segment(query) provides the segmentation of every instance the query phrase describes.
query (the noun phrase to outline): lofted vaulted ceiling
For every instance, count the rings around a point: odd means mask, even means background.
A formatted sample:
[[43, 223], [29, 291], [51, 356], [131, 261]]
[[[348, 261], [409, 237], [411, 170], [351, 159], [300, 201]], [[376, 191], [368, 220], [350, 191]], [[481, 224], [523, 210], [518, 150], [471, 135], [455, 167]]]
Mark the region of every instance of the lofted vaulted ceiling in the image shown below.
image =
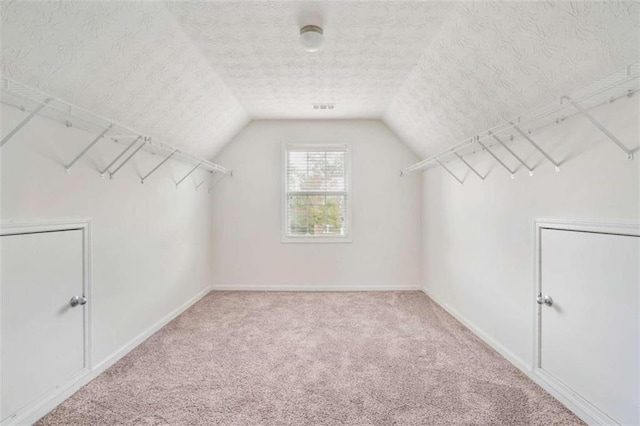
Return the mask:
[[[199, 1], [152, 2], [140, 1], [50, 1], [32, 2], [13, 0], [0, 3], [2, 23], [1, 71], [5, 75], [199, 155], [211, 158], [252, 119], [317, 119], [382, 118], [419, 156], [425, 156], [528, 109], [555, 99], [561, 94], [640, 59], [640, 4], [636, 2], [581, 2], [277, 1]], [[298, 44], [298, 28], [311, 23], [324, 27], [325, 45], [320, 52], [308, 53]], [[332, 110], [315, 110], [313, 103], [335, 103]]]
[[[271, 2], [200, 3], [180, 2], [168, 4], [168, 8], [210, 64], [221, 76], [251, 117], [260, 118], [380, 118], [451, 11], [453, 4], [432, 2], [333, 2], [319, 5], [302, 2], [275, 3]], [[298, 40], [299, 28], [308, 24], [319, 25], [325, 29], [326, 43], [319, 52], [309, 53], [302, 48]], [[333, 110], [316, 111], [312, 107], [312, 103], [336, 103]]]

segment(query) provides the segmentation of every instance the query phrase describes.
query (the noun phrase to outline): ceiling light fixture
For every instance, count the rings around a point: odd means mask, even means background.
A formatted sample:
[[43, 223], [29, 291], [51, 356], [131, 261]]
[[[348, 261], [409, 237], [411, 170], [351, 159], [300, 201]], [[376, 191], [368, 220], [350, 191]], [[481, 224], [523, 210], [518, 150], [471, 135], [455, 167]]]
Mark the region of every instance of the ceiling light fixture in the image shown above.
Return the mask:
[[306, 25], [300, 29], [300, 42], [308, 52], [315, 52], [321, 49], [324, 39], [323, 34], [323, 30], [321, 27], [314, 25]]

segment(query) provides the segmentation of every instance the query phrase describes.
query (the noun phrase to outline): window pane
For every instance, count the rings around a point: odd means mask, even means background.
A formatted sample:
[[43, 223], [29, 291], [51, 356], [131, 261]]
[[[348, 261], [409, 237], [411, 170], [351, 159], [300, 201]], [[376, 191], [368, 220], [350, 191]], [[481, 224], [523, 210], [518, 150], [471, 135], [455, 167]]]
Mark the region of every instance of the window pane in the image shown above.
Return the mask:
[[345, 174], [345, 152], [326, 152], [326, 159], [325, 173], [326, 185], [326, 190], [333, 191], [343, 191], [346, 189]]
[[289, 191], [299, 191], [302, 189], [302, 185], [307, 175], [307, 160], [306, 153], [302, 152], [288, 152], [288, 171], [287, 179]]
[[345, 226], [346, 200], [346, 196], [326, 196], [325, 208], [324, 233], [332, 235], [345, 235], [345, 231], [344, 226]]
[[345, 163], [346, 152], [342, 151], [313, 151], [309, 152], [297, 151], [289, 151], [287, 154], [287, 188], [288, 192], [297, 191], [306, 191], [310, 192], [327, 191], [345, 191], [346, 187], [346, 168]]
[[286, 151], [285, 189], [287, 194], [286, 215], [286, 234], [290, 236], [323, 236], [336, 237], [347, 236], [347, 201], [346, 150], [338, 148], [324, 151], [317, 149], [307, 150], [294, 149]]
[[342, 195], [290, 195], [288, 198], [288, 209], [289, 225], [288, 234], [301, 236], [308, 235], [340, 236], [345, 234], [346, 196]]

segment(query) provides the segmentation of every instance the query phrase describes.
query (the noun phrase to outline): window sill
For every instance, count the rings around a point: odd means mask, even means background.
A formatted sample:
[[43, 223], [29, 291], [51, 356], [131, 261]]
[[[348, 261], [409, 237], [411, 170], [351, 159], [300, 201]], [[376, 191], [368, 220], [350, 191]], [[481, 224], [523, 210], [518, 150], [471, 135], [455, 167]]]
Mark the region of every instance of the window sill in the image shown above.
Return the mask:
[[283, 236], [281, 239], [281, 243], [289, 243], [298, 244], [302, 243], [309, 244], [343, 244], [352, 242], [351, 237], [287, 237]]

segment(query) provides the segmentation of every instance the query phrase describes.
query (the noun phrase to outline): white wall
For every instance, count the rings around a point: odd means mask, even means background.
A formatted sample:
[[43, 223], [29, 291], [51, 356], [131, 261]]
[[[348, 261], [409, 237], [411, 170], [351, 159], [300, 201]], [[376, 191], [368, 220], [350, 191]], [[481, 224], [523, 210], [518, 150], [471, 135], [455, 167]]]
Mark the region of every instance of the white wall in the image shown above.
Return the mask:
[[[514, 179], [485, 153], [469, 157], [470, 162], [489, 174], [484, 183], [474, 175], [469, 175], [462, 186], [440, 168], [428, 171], [423, 174], [423, 257], [425, 289], [439, 302], [458, 314], [513, 356], [526, 368], [531, 366], [532, 355], [534, 262], [533, 218], [639, 221], [640, 217], [639, 199], [640, 159], [627, 160], [625, 154], [582, 116], [574, 116], [559, 124], [555, 124], [533, 132], [532, 137], [547, 149], [555, 159], [563, 162], [560, 173], [521, 139], [514, 140], [516, 150], [532, 165], [538, 165], [532, 178], [521, 168]], [[637, 147], [640, 143], [638, 95], [593, 109], [592, 113], [629, 147]], [[495, 151], [513, 167], [518, 163], [503, 150]], [[468, 173], [461, 164], [450, 164], [460, 176]]]
[[[72, 160], [97, 134], [81, 131], [41, 117], [36, 117], [1, 149], [1, 218], [2, 223], [70, 219], [91, 219], [92, 254], [92, 357], [94, 366], [99, 364], [190, 299], [211, 285], [211, 240], [210, 199], [204, 189], [196, 192], [191, 177], [176, 190], [175, 181], [189, 170], [189, 166], [170, 161], [141, 185], [140, 174], [149, 171], [162, 158], [141, 152], [112, 179], [101, 180], [97, 171], [110, 162], [124, 146], [102, 139], [67, 175], [62, 165]], [[3, 134], [11, 130], [27, 114], [3, 104], [1, 110]]]
[[[245, 128], [216, 160], [234, 170], [234, 177], [216, 187], [213, 206], [214, 238], [214, 287], [272, 289], [282, 288], [313, 289], [420, 288], [421, 221], [420, 216], [421, 184], [418, 176], [400, 178], [399, 171], [418, 159], [379, 121], [362, 120], [326, 121], [275, 121], [255, 121]], [[325, 244], [311, 243], [281, 243], [282, 203], [282, 143], [346, 143], [351, 145], [352, 165], [352, 243]]]

